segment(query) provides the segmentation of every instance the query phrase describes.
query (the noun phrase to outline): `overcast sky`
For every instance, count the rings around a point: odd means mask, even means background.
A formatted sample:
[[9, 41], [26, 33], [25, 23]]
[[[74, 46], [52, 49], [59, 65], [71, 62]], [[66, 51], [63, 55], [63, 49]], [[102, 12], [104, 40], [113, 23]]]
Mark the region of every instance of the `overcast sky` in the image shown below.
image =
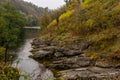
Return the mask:
[[23, 0], [26, 1], [31, 2], [36, 5], [40, 7], [45, 7], [43, 8], [48, 7], [50, 9], [55, 9], [65, 4], [64, 1], [65, 0]]

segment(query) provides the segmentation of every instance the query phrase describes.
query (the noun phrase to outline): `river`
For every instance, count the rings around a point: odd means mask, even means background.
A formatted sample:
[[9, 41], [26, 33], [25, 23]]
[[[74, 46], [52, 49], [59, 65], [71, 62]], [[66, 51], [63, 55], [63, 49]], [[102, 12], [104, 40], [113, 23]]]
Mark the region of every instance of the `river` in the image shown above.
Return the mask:
[[[23, 45], [19, 47], [19, 48], [16, 52], [12, 52], [15, 53], [17, 55], [16, 59], [13, 61], [12, 66], [16, 67], [20, 70], [21, 74], [21, 76], [19, 80], [54, 80], [54, 78], [52, 72], [44, 67], [44, 66], [28, 56], [32, 55], [33, 54], [29, 51], [32, 49], [31, 44], [32, 40], [36, 37], [37, 37], [39, 33], [39, 29], [35, 29], [31, 28], [33, 29], [28, 28], [30, 29], [25, 29], [25, 39]], [[41, 76], [39, 75], [42, 74]], [[37, 79], [38, 78], [40, 79]]]

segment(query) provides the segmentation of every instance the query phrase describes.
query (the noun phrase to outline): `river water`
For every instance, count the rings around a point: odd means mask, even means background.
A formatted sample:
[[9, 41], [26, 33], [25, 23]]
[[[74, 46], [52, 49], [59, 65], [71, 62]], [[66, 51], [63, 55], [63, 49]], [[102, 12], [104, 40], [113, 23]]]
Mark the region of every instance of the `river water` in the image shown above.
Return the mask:
[[25, 39], [23, 45], [19, 47], [19, 48], [16, 52], [12, 52], [15, 53], [17, 55], [16, 59], [13, 61], [12, 66], [16, 67], [20, 70], [21, 74], [21, 76], [19, 80], [54, 80], [54, 78], [52, 72], [44, 67], [43, 65], [38, 63], [38, 62], [28, 56], [32, 55], [33, 54], [29, 51], [33, 48], [31, 48], [31, 43], [34, 38], [37, 37], [38, 33], [39, 35], [39, 29], [25, 29]]

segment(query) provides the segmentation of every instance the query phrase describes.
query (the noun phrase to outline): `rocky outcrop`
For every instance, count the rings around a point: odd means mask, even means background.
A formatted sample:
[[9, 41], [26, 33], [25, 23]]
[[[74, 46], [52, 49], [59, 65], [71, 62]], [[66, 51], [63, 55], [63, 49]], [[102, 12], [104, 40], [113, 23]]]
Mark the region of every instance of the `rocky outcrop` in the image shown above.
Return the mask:
[[58, 47], [57, 42], [53, 42], [49, 40], [38, 39], [34, 39], [32, 43], [31, 43], [33, 48], [34, 49], [30, 51], [34, 54], [30, 57], [32, 57], [37, 60], [38, 60], [42, 63], [48, 68], [54, 70], [58, 71], [57, 72], [55, 76], [63, 80], [119, 80], [120, 78], [120, 70], [119, 66], [120, 64], [114, 65], [110, 63], [110, 64], [106, 62], [100, 60], [96, 60], [96, 61], [91, 59], [90, 57], [86, 57], [84, 54], [84, 50], [85, 50], [93, 43], [88, 42], [77, 45], [72, 45], [68, 47], [63, 46], [59, 46]]

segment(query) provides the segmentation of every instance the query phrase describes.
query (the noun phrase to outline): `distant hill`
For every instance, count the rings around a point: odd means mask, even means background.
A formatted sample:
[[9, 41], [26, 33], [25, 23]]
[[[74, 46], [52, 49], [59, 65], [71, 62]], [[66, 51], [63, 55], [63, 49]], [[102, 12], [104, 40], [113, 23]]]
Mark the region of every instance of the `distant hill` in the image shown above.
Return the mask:
[[[26, 2], [22, 0], [9, 0], [9, 2], [13, 4], [16, 8], [20, 10], [24, 13], [28, 15], [30, 15], [37, 16], [37, 17], [42, 15], [44, 13], [45, 9], [46, 8], [39, 7], [29, 2]], [[4, 2], [6, 0], [0, 0], [0, 3]]]
[[48, 11], [48, 8], [45, 8], [39, 7], [29, 2], [28, 2], [21, 0], [0, 0], [0, 3], [2, 3], [6, 1], [10, 1], [8, 2], [13, 5], [19, 10], [23, 12], [26, 16], [26, 26], [39, 26], [40, 24], [40, 20], [39, 20], [42, 15], [47, 11]]

